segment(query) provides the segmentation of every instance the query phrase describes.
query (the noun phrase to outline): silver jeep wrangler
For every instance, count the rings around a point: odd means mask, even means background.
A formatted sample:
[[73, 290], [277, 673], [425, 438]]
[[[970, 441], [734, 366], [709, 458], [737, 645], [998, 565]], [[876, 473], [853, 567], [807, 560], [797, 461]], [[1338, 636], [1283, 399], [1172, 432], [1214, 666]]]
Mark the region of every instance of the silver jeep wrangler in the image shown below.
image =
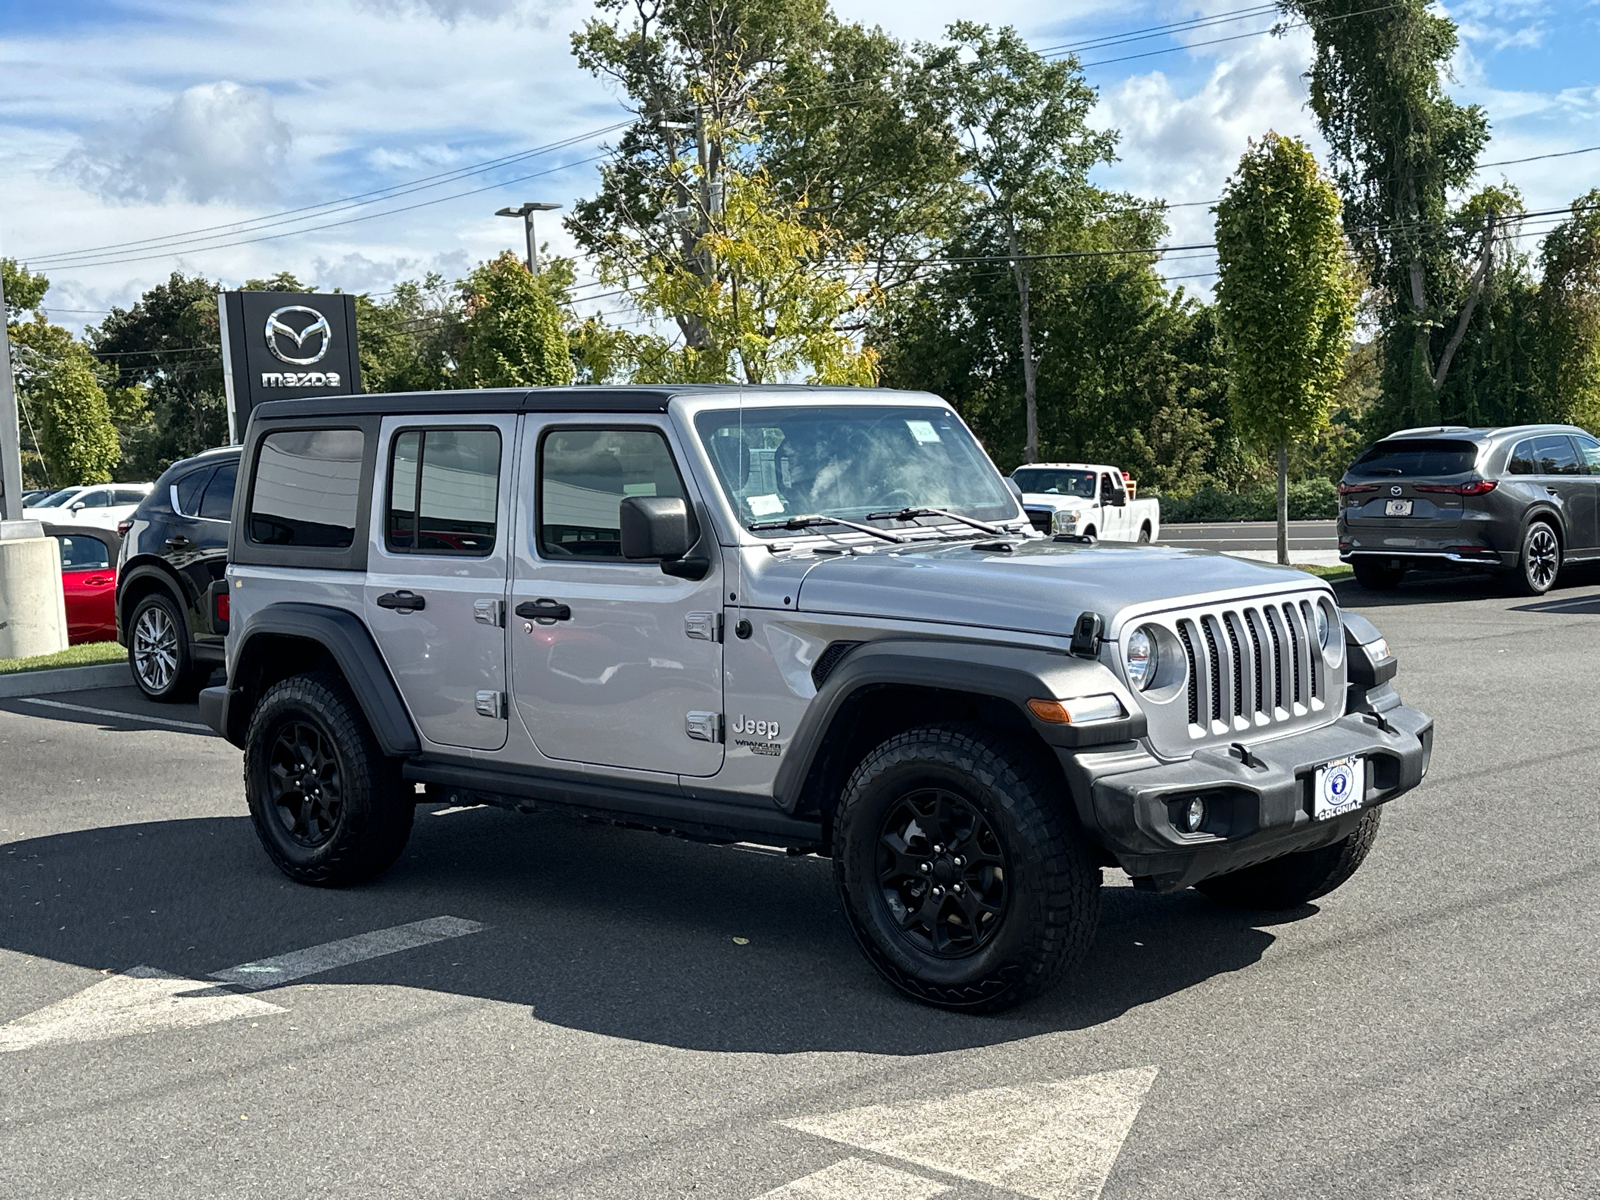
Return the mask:
[[227, 624], [227, 685], [202, 694], [206, 719], [243, 752], [252, 821], [270, 858], [294, 880], [331, 887], [373, 877], [401, 854], [418, 799], [571, 812], [708, 841], [748, 841], [831, 856], [843, 905], [861, 948], [886, 981], [921, 1001], [958, 1010], [996, 1010], [1038, 992], [1071, 971], [1094, 938], [1103, 866], [1163, 893], [1194, 886], [1219, 901], [1258, 908], [1297, 907], [1342, 885], [1365, 858], [1385, 803], [1421, 782], [1431, 753], [1432, 720], [1401, 703], [1391, 684], [1397, 664], [1376, 630], [1305, 573], [1207, 553], [1036, 534], [1007, 484], [950, 406], [930, 395], [851, 389], [664, 386], [456, 392], [277, 401], [256, 408], [245, 438], [227, 575], [212, 595], [214, 620]]

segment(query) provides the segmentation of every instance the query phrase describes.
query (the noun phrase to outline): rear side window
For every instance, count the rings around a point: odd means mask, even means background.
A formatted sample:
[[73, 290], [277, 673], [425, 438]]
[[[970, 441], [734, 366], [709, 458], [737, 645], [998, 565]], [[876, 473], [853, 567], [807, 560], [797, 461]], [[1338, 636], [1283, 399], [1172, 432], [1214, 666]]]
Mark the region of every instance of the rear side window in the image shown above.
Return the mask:
[[108, 545], [96, 538], [84, 535], [56, 535], [60, 548], [63, 571], [102, 569], [109, 569], [111, 561]]
[[1533, 450], [1535, 469], [1534, 473], [1542, 475], [1577, 475], [1582, 473], [1573, 444], [1566, 435], [1547, 435], [1533, 439]]
[[1506, 472], [1512, 475], [1531, 475], [1537, 473], [1533, 440], [1529, 439], [1518, 443], [1514, 446], [1508, 457]]
[[198, 515], [200, 500], [206, 484], [215, 469], [211, 467], [205, 467], [186, 474], [172, 486], [175, 510], [181, 515], [192, 517]]
[[348, 548], [354, 543], [365, 435], [359, 429], [289, 430], [270, 434], [261, 440], [251, 498], [248, 525], [250, 540], [263, 545], [332, 548]]
[[1459, 474], [1473, 470], [1479, 449], [1475, 443], [1458, 439], [1409, 439], [1377, 443], [1358, 459], [1351, 469], [1351, 474], [1386, 477], [1438, 476]]
[[545, 557], [621, 560], [620, 503], [629, 496], [687, 498], [665, 437], [651, 429], [556, 429], [546, 434], [540, 447], [539, 546]]
[[1588, 475], [1600, 475], [1600, 443], [1588, 436], [1578, 435], [1573, 438], [1577, 445], [1581, 459]]
[[199, 507], [198, 515], [203, 518], [224, 521], [230, 520], [238, 469], [237, 464], [229, 463], [218, 467], [205, 489]]
[[499, 432], [492, 429], [433, 429], [403, 431], [394, 438], [385, 522], [387, 548], [392, 552], [440, 555], [487, 556], [494, 551], [497, 529], [497, 506], [501, 444]]

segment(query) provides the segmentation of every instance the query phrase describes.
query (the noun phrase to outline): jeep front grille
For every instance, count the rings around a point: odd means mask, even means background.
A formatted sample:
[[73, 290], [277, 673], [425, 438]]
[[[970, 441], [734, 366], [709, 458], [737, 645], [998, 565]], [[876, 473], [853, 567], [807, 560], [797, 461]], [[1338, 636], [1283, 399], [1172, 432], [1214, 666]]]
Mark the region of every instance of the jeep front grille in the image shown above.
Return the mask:
[[1330, 671], [1317, 644], [1313, 597], [1293, 597], [1181, 612], [1132, 623], [1162, 625], [1173, 635], [1185, 669], [1181, 701], [1176, 693], [1155, 691], [1146, 707], [1152, 741], [1164, 752], [1185, 752], [1207, 742], [1227, 742], [1321, 724], [1339, 715], [1329, 697], [1342, 694], [1342, 668]]

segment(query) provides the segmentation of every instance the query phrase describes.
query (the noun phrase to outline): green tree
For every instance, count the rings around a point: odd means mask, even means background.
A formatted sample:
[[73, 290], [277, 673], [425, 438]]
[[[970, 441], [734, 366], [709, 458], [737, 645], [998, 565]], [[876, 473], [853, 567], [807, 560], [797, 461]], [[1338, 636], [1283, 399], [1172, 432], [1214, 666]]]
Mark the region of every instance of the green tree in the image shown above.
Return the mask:
[[602, 258], [604, 279], [637, 278], [634, 303], [645, 315], [661, 320], [689, 318], [699, 334], [694, 343], [653, 332], [604, 331], [591, 325], [584, 336], [594, 376], [623, 375], [639, 382], [717, 382], [736, 379], [751, 384], [778, 382], [799, 376], [816, 383], [871, 385], [875, 380], [875, 353], [861, 347], [839, 327], [845, 317], [871, 303], [871, 292], [855, 290], [839, 272], [822, 270], [816, 265], [826, 246], [836, 243], [829, 230], [815, 228], [777, 198], [763, 175], [748, 177], [730, 171], [723, 174], [724, 202], [693, 251], [718, 267], [705, 275], [688, 268], [676, 254], [653, 255], [627, 264]]
[[459, 290], [451, 287], [440, 274], [431, 273], [423, 279], [398, 283], [388, 298], [378, 301], [365, 294], [356, 295], [358, 342], [363, 387], [369, 392], [403, 392], [438, 390], [450, 386], [460, 342], [463, 313]]
[[1540, 251], [1542, 278], [1538, 289], [1537, 308], [1540, 327], [1539, 380], [1548, 419], [1573, 422], [1595, 431], [1600, 429], [1600, 188], [1573, 202], [1572, 215], [1549, 232]]
[[1442, 389], [1485, 291], [1501, 214], [1487, 207], [1452, 212], [1450, 196], [1467, 185], [1488, 135], [1488, 120], [1479, 106], [1459, 106], [1443, 92], [1443, 75], [1457, 45], [1456, 25], [1448, 18], [1428, 12], [1429, 0], [1403, 0], [1376, 6], [1368, 0], [1281, 0], [1282, 8], [1303, 18], [1312, 28], [1316, 55], [1310, 75], [1310, 103], [1334, 155], [1333, 174], [1344, 201], [1344, 227], [1377, 289], [1377, 313], [1383, 327], [1383, 377], [1390, 422], [1421, 425], [1440, 422]]
[[47, 322], [37, 311], [33, 320], [7, 326], [17, 360], [16, 387], [51, 486], [108, 482], [122, 454], [96, 360], [67, 330]]
[[46, 276], [31, 272], [12, 258], [0, 258], [0, 289], [3, 289], [5, 302], [5, 318], [8, 322], [20, 319], [23, 314], [39, 308], [50, 285]]
[[929, 67], [938, 87], [951, 101], [962, 171], [978, 195], [968, 216], [969, 240], [996, 243], [1010, 269], [1015, 286], [1026, 427], [1023, 461], [1039, 460], [1037, 393], [1038, 353], [1032, 331], [1031, 256], [1045, 249], [1044, 231], [1060, 231], [1064, 214], [1102, 211], [1107, 195], [1087, 182], [1090, 169], [1113, 159], [1116, 133], [1090, 129], [1087, 120], [1097, 95], [1084, 81], [1075, 57], [1050, 62], [1029, 47], [1013, 27], [996, 30], [969, 21], [950, 26], [947, 45], [928, 52]]
[[562, 386], [573, 382], [573, 363], [561, 309], [544, 276], [534, 276], [516, 255], [508, 251], [478, 268], [461, 285], [465, 313], [455, 371], [462, 387]]
[[126, 451], [130, 467], [144, 478], [153, 478], [172, 462], [226, 442], [228, 434], [215, 284], [201, 277], [188, 277], [174, 271], [166, 282], [147, 290], [130, 309], [115, 308], [98, 326], [87, 329], [85, 337], [94, 355], [115, 369], [117, 387], [141, 387], [151, 414], [151, 424], [136, 433]]
[[1216, 240], [1220, 274], [1217, 290], [1219, 322], [1230, 351], [1230, 398], [1236, 421], [1245, 435], [1276, 447], [1278, 470], [1278, 559], [1287, 564], [1289, 443], [1314, 436], [1324, 425], [1344, 373], [1358, 292], [1347, 259], [1341, 226], [1339, 195], [1320, 173], [1310, 152], [1301, 141], [1270, 133], [1248, 149], [1217, 206]]

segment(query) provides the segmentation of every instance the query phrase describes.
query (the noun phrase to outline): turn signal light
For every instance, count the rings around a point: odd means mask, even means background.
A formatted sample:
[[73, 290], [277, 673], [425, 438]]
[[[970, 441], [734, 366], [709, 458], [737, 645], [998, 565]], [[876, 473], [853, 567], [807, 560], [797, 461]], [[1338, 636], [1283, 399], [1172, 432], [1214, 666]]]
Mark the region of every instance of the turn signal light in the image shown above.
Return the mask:
[[1027, 701], [1028, 710], [1039, 720], [1047, 723], [1079, 725], [1094, 722], [1117, 719], [1126, 715], [1123, 706], [1115, 695], [1106, 694], [1063, 700], [1037, 698]]

